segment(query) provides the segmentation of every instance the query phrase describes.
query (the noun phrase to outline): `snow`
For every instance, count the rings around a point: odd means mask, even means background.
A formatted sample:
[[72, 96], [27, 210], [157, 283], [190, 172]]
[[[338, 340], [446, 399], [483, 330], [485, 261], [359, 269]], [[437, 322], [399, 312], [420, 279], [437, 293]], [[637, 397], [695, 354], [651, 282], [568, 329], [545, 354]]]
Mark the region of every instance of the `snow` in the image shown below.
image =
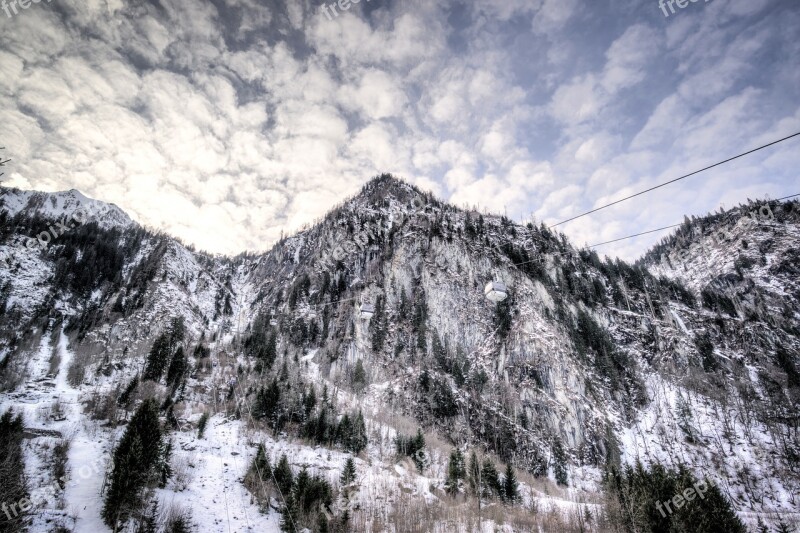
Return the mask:
[[[503, 256], [496, 262], [494, 247], [505, 238], [496, 223], [491, 229], [492, 249], [458, 240], [430, 239], [424, 220], [415, 219], [394, 236], [397, 248], [376, 282], [371, 261], [349, 263], [352, 301], [384, 293], [388, 310], [396, 307], [400, 290], [423, 289], [427, 297], [429, 330], [459, 343], [472, 366], [492, 376], [491, 386], [507, 391], [504, 403], [489, 394], [479, 399], [481, 408], [506, 420], [523, 412], [560, 435], [571, 453], [594, 438], [591, 432], [610, 424], [621, 444], [624, 462], [657, 460], [671, 466], [686, 461], [698, 475], [709, 475], [733, 501], [742, 517], [752, 521], [757, 513], [793, 513], [798, 480], [781, 472], [778, 436], [748, 417], [737, 396], [727, 404], [690, 390], [683, 383], [694, 334], [707, 328], [714, 314], [669, 302], [672, 320], [658, 320], [636, 303], [637, 293], [628, 289], [632, 310], [599, 305], [589, 310], [641, 368], [651, 402], [631, 417], [622, 414], [618, 402], [587, 390], [590, 385], [603, 389], [603, 379], [574, 353], [565, 325], [553, 319], [557, 291], [519, 272]], [[304, 466], [337, 484], [347, 453], [261, 432], [219, 413], [210, 418], [205, 437], [199, 440], [193, 426], [202, 411], [216, 412], [215, 391], [251, 362], [237, 355], [238, 341], [257, 313], [274, 306], [275, 291], [315, 267], [312, 252], [341, 242], [344, 225], [331, 223], [324, 231], [312, 229], [287, 239], [284, 246], [256, 259], [205, 258], [172, 241], [149, 284], [144, 306], [125, 317], [105, 314], [78, 350], [102, 350], [111, 362], [110, 376], [103, 375], [97, 363], [87, 368], [87, 382], [74, 389], [67, 380], [67, 370], [80, 352], [71, 352], [66, 334], [48, 329], [25, 355], [30, 357], [22, 388], [0, 395], [0, 408], [22, 411], [30, 429], [56, 431], [71, 441], [68, 462], [70, 477], [61, 510], [53, 497], [37, 513], [32, 532], [49, 530], [44, 519], [59, 520], [79, 531], [107, 531], [100, 519], [101, 491], [114, 445], [124, 428], [111, 429], [89, 417], [88, 401], [126, 384], [141, 366], [153, 339], [177, 314], [185, 317], [192, 347], [201, 333], [221, 340], [212, 344], [214, 366], [209, 377], [189, 380], [182, 430], [173, 432], [175, 478], [156, 492], [162, 510], [174, 506], [188, 509], [199, 531], [278, 531], [279, 513], [262, 514], [241, 482], [261, 442], [274, 462], [285, 452], [295, 472]], [[360, 489], [352, 497], [361, 508], [386, 516], [404, 494], [431, 505], [439, 501], [450, 445], [430, 442], [432, 465], [421, 475], [409, 461], [393, 456], [394, 435], [416, 430], [416, 421], [396, 419], [418, 407], [407, 393], [419, 379], [419, 366], [405, 352], [396, 357], [372, 351], [370, 323], [357, 319], [357, 306], [339, 305], [331, 325], [342, 345], [334, 363], [329, 344], [309, 349], [288, 347], [290, 368], [296, 354], [307, 382], [327, 386], [340, 412], [362, 408], [370, 436], [370, 446], [356, 461]], [[35, 251], [14, 249], [14, 262], [22, 265], [12, 273], [0, 267], [0, 276], [14, 281], [9, 303], [28, 317], [46, 301], [52, 266]], [[545, 480], [522, 485], [526, 505], [534, 499], [541, 507], [572, 511], [598, 495], [600, 472], [596, 467], [572, 465], [569, 472], [571, 489], [551, 491]], [[738, 249], [711, 250], [708, 265], [697, 244], [689, 248], [696, 258], [684, 272], [655, 265], [652, 272], [683, 280], [696, 292], [720, 272], [731, 272]], [[495, 307], [484, 299], [481, 287], [494, 271], [512, 287], [516, 314], [507, 341], [500, 346], [494, 323]], [[53, 482], [48, 453], [59, 434], [49, 434], [26, 440], [27, 473], [37, 486]], [[726, 364], [741, 364], [757, 395], [764, 370], [731, 337], [715, 346], [715, 357]], [[766, 254], [766, 264], [753, 267], [755, 286], [779, 301], [793, 293], [793, 284], [769, 271], [776, 261], [777, 252]], [[362, 360], [370, 377], [370, 386], [359, 396], [343, 387], [356, 360]], [[41, 215], [53, 217], [89, 200], [77, 195], [40, 202]], [[676, 413], [679, 396], [690, 404], [698, 443], [686, 442]], [[388, 210], [355, 205], [346, 218], [368, 213], [394, 220], [406, 210], [404, 202], [393, 201]], [[6, 194], [8, 209], [15, 213], [31, 204], [33, 193]], [[124, 266], [124, 279], [157, 245], [146, 238], [135, 261]], [[798, 243], [796, 227], [774, 237], [779, 251]], [[547, 449], [549, 436], [532, 432], [519, 442]], [[233, 316], [218, 315], [218, 300], [232, 294]], [[52, 306], [68, 316], [81, 311], [65, 297]], [[642, 337], [655, 326], [660, 347], [642, 347]], [[557, 283], [562, 271], [554, 255], [549, 255], [548, 272]], [[301, 300], [292, 316], [309, 320], [309, 302]], [[54, 353], [62, 358], [55, 376], [47, 376]], [[744, 324], [741, 335], [762, 334], [755, 324]], [[59, 404], [67, 418], [55, 420], [49, 414]], [[771, 237], [751, 239], [751, 250]], [[563, 300], [573, 312], [584, 304]], [[674, 372], [656, 370], [660, 360]], [[352, 338], [343, 339], [351, 324], [355, 326]], [[98, 303], [104, 293], [97, 291], [90, 297]], [[483, 523], [483, 529], [491, 532], [496, 524]], [[280, 319], [286, 319], [286, 309], [277, 309]], [[279, 352], [287, 348], [283, 335]], [[392, 335], [399, 329], [390, 321]]]

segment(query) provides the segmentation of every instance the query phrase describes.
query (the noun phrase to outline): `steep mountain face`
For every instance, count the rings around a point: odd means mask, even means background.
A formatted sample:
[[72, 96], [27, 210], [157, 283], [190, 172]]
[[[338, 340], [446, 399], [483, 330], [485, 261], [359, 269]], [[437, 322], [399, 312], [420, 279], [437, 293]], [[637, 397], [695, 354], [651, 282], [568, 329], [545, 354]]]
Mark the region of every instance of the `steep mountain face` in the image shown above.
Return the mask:
[[[594, 251], [580, 250], [546, 227], [458, 209], [391, 177], [380, 176], [314, 226], [282, 240], [266, 254], [225, 258], [199, 253], [168, 237], [143, 230], [116, 208], [97, 203], [74, 192], [52, 195], [3, 189], [0, 246], [2, 406], [24, 411], [26, 427], [67, 433], [67, 423], [83, 425], [72, 448], [91, 448], [109, 473], [112, 448], [133, 405], [119, 399], [126, 387], [142, 398], [155, 394], [173, 427], [178, 459], [215, 465], [225, 492], [245, 494], [239, 479], [257, 450], [243, 443], [262, 443], [274, 464], [284, 450], [292, 467], [309, 466], [336, 481], [347, 452], [358, 454], [357, 471], [368, 483], [349, 497], [368, 530], [378, 530], [374, 520], [393, 523], [406, 494], [427, 504], [443, 500], [446, 455], [452, 447], [483, 452], [525, 473], [525, 507], [544, 501], [573, 513], [568, 500], [597, 504], [604, 471], [626, 463], [684, 464], [716, 485], [748, 524], [796, 510], [799, 478], [800, 314], [800, 205], [796, 202], [759, 202], [687, 222], [635, 264], [600, 259]], [[134, 384], [134, 377], [152, 370], [153, 346], [177, 316], [183, 318], [185, 351], [194, 353], [186, 373]], [[421, 427], [432, 449], [420, 474], [395, 463], [394, 437], [413, 434]], [[227, 512], [214, 497], [189, 484], [165, 488], [187, 495], [197, 522], [210, 525]], [[345, 413], [354, 421], [363, 411], [369, 440], [363, 452], [341, 425]], [[104, 528], [96, 502], [77, 516], [58, 518], [85, 527]], [[191, 431], [203, 412], [212, 415], [214, 444], [206, 446]], [[43, 433], [28, 441], [29, 464], [39, 464], [52, 437]], [[95, 484], [61, 494], [62, 507], [90, 500]], [[496, 304], [485, 297], [484, 286], [498, 280], [507, 287], [507, 298]], [[66, 396], [74, 402], [63, 419], [39, 412]], [[248, 455], [229, 473], [220, 451]], [[239, 513], [255, 523], [256, 507], [242, 501]], [[277, 528], [277, 518], [260, 516], [264, 529]], [[85, 454], [74, 452], [67, 463], [76, 469]], [[36, 528], [45, 522], [43, 511], [33, 518]], [[570, 489], [547, 484], [548, 478]]]

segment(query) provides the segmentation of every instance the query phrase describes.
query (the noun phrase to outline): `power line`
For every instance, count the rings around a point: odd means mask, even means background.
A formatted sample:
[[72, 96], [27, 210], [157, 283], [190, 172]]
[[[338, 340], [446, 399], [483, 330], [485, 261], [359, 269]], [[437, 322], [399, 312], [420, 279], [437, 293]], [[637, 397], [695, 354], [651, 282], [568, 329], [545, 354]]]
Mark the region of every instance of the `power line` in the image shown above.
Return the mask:
[[[638, 233], [599, 243], [588, 245], [587, 248], [592, 248], [644, 235], [681, 226], [684, 223], [680, 223], [668, 226], [667, 226]], [[540, 258], [536, 259], [518, 263], [512, 263], [512, 266], [520, 266], [526, 264], [537, 262], [541, 262], [544, 258]], [[800, 193], [772, 200], [767, 200], [767, 202], [776, 202], [800, 196]], [[567, 255], [574, 252], [571, 251], [549, 254], [549, 255], [554, 256]]]
[[628, 239], [660, 231], [677, 227], [682, 225], [682, 223], [672, 225], [635, 234], [604, 242], [590, 245], [588, 247], [592, 248]]
[[621, 199], [591, 210], [549, 226], [550, 229], [566, 223], [596, 212], [625, 201], [652, 191], [670, 184], [687, 178], [702, 172], [724, 164], [766, 148], [800, 135], [800, 132], [798, 132], [778, 140], [769, 143], [714, 164], [660, 184]]

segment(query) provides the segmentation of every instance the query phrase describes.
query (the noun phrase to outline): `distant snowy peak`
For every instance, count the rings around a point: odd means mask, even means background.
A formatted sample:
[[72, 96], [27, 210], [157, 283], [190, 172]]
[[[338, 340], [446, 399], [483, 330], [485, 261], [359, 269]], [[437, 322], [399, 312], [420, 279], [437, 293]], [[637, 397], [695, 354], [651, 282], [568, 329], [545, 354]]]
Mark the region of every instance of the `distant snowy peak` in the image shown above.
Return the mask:
[[92, 199], [75, 189], [51, 193], [32, 191], [26, 191], [13, 188], [1, 188], [0, 193], [0, 210], [7, 212], [9, 216], [15, 216], [21, 212], [29, 216], [36, 216], [51, 220], [56, 220], [78, 213], [82, 220], [95, 222], [100, 226], [105, 228], [130, 226], [136, 223], [124, 212], [115, 205]]

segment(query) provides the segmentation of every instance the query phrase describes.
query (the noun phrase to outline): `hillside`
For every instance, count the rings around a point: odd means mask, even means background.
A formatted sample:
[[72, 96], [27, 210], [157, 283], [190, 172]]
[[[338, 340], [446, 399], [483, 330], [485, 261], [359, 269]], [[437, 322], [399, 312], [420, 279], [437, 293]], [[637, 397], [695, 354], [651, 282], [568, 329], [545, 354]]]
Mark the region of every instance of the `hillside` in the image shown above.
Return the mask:
[[[473, 530], [612, 530], [613, 509], [604, 490], [609, 474], [631, 464], [685, 466], [697, 478], [707, 478], [747, 525], [797, 523], [800, 486], [800, 340], [800, 202], [756, 202], [689, 221], [633, 265], [578, 248], [543, 225], [519, 225], [503, 217], [461, 210], [388, 175], [377, 177], [313, 227], [286, 238], [264, 254], [221, 257], [197, 252], [166, 235], [146, 231], [116, 208], [72, 192], [49, 195], [4, 188], [0, 194], [0, 411], [24, 414], [24, 466], [30, 491], [49, 486], [65, 474], [67, 485], [52, 489], [28, 515], [31, 531], [110, 531], [100, 518], [114, 468], [112, 457], [144, 399], [156, 397], [164, 442], [171, 441], [171, 474], [162, 485], [150, 483], [130, 521], [144, 521], [156, 500], [160, 509], [182, 509], [199, 529], [211, 531], [272, 531], [303, 526], [320, 530], [324, 515], [335, 531], [347, 507], [352, 531]], [[466, 481], [455, 489], [447, 483], [455, 447], [469, 460], [473, 451], [503, 472], [511, 464], [519, 480], [518, 498], [505, 498], [497, 487], [484, 494], [480, 508]], [[281, 488], [280, 457], [285, 453], [292, 474], [308, 486], [327, 480], [331, 500]], [[497, 304], [485, 297], [484, 288], [492, 280], [507, 286], [507, 298]], [[341, 482], [340, 475], [349, 456], [354, 458], [356, 485]], [[205, 413], [208, 426], [201, 439], [197, 428]], [[268, 477], [250, 465], [270, 465]], [[419, 429], [426, 446], [413, 443]]]

